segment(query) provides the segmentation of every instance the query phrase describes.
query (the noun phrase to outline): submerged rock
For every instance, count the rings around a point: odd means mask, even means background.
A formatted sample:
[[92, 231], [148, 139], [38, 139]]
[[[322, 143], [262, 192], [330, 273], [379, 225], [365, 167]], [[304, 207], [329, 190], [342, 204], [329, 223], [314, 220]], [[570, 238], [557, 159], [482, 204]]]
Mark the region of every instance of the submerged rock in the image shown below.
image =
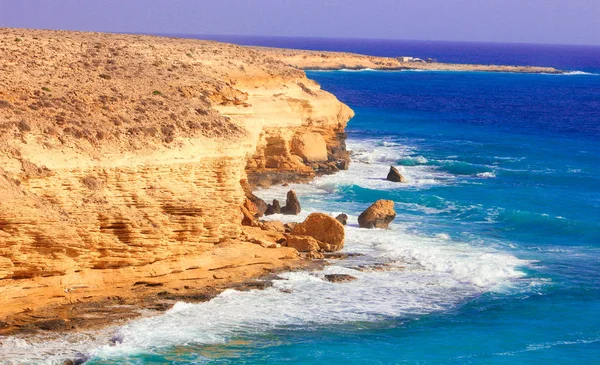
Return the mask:
[[406, 178], [402, 175], [400, 173], [394, 166], [391, 166], [388, 174], [386, 180], [394, 182], [398, 182], [405, 183], [407, 182]]
[[281, 213], [287, 215], [298, 215], [301, 211], [301, 207], [296, 195], [294, 191], [290, 190], [287, 194], [286, 203], [286, 207], [285, 205], [282, 209], [281, 207]]
[[337, 161], [336, 167], [340, 170], [348, 170], [349, 166], [349, 161], [344, 159], [338, 162]]
[[344, 282], [348, 282], [356, 280], [357, 278], [353, 276], [346, 274], [329, 274], [324, 276], [324, 279], [330, 282], [339, 283]]
[[345, 233], [344, 226], [339, 221], [328, 215], [321, 213], [311, 213], [304, 222], [297, 224], [293, 229], [291, 235], [310, 236], [319, 241], [319, 246], [321, 250], [328, 252], [337, 251], [343, 248]]
[[395, 219], [396, 215], [394, 208], [394, 202], [390, 200], [378, 200], [363, 212], [358, 218], [358, 223], [361, 228], [388, 228], [389, 223]]
[[346, 214], [342, 213], [343, 214], [339, 214], [335, 219], [339, 221], [342, 225], [347, 225], [348, 216]]

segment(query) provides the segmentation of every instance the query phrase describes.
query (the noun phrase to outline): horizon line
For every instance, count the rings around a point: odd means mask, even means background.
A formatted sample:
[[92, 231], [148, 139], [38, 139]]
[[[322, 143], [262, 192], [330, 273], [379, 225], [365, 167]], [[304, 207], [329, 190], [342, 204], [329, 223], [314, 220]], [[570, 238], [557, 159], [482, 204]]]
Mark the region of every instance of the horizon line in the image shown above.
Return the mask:
[[555, 46], [600, 47], [600, 44], [578, 43], [553, 43], [521, 41], [465, 40], [435, 39], [416, 39], [394, 38], [356, 37], [322, 36], [292, 35], [279, 35], [247, 34], [216, 33], [160, 32], [134, 31], [133, 32], [119, 31], [93, 30], [87, 29], [47, 28], [11, 27], [0, 27], [1, 29], [45, 30], [82, 32], [105, 33], [116, 34], [167, 36], [178, 37], [192, 36], [197, 37], [236, 37], [275, 38], [318, 39], [341, 40], [354, 40], [387, 41], [421, 42], [442, 43], [461, 43], [494, 44], [526, 45]]

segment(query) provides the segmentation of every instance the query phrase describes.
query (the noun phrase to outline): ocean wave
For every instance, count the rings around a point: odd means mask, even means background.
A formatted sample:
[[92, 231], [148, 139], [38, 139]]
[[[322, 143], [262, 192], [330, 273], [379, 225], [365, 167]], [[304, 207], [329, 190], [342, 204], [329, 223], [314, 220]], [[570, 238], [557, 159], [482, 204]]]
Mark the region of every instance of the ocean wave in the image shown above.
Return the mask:
[[397, 164], [404, 166], [409, 166], [424, 165], [428, 163], [429, 161], [428, 159], [424, 157], [419, 155], [420, 156], [410, 156], [401, 158], [397, 160]]
[[351, 69], [349, 69], [343, 68], [335, 71], [342, 72], [356, 72], [373, 71], [378, 71], [380, 70], [375, 70], [371, 68], [352, 69]]
[[545, 75], [565, 76], [579, 76], [583, 75], [590, 76], [596, 76], [600, 75], [600, 74], [596, 73], [587, 72], [581, 71], [566, 71], [568, 72], [556, 73], [541, 73]]
[[451, 174], [456, 175], [470, 175], [482, 177], [489, 177], [487, 176], [479, 176], [479, 174], [487, 173], [492, 174], [489, 167], [485, 166], [462, 161], [452, 160], [440, 160], [435, 162], [435, 164], [439, 165], [439, 168]]
[[588, 338], [584, 338], [571, 340], [557, 341], [548, 342], [542, 343], [536, 343], [527, 345], [526, 348], [520, 350], [510, 351], [500, 353], [496, 353], [495, 355], [506, 356], [513, 356], [517, 354], [526, 352], [543, 350], [561, 346], [569, 346], [587, 344], [591, 344], [595, 343], [600, 342], [600, 337], [592, 337]]

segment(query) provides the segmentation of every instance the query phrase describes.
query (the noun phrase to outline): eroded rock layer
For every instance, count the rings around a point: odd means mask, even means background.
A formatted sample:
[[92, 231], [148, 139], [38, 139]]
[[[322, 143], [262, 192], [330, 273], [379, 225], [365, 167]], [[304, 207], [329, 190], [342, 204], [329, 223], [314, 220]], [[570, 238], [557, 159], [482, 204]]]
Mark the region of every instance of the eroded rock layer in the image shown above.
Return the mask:
[[[240, 182], [254, 186], [308, 178], [347, 166], [344, 127], [354, 113], [302, 72], [255, 50], [222, 43], [131, 35], [0, 29], [0, 248], [0, 286], [7, 294], [2, 299], [5, 308], [13, 308], [29, 294], [15, 291], [34, 278], [39, 285], [56, 285], [56, 280], [43, 282], [43, 278], [64, 278], [64, 283], [101, 286], [110, 271], [167, 263], [177, 271], [187, 270], [171, 263], [190, 257], [208, 252], [216, 245], [243, 238], [241, 208], [247, 195]], [[83, 275], [98, 270], [102, 275]]]

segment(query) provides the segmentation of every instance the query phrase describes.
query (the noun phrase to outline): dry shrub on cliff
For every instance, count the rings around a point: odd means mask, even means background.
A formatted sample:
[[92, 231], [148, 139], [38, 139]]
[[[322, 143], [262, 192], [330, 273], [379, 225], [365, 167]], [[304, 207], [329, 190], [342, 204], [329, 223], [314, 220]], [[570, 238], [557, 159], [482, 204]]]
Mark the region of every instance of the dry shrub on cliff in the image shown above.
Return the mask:
[[82, 184], [91, 190], [98, 190], [103, 186], [103, 182], [99, 179], [95, 177], [92, 175], [88, 175], [81, 179]]
[[316, 96], [316, 93], [315, 93], [310, 89], [303, 83], [299, 82], [297, 85], [306, 93], [312, 96]]
[[18, 129], [22, 132], [29, 132], [31, 131], [31, 127], [28, 123], [23, 120], [22, 120], [17, 123], [17, 125]]

